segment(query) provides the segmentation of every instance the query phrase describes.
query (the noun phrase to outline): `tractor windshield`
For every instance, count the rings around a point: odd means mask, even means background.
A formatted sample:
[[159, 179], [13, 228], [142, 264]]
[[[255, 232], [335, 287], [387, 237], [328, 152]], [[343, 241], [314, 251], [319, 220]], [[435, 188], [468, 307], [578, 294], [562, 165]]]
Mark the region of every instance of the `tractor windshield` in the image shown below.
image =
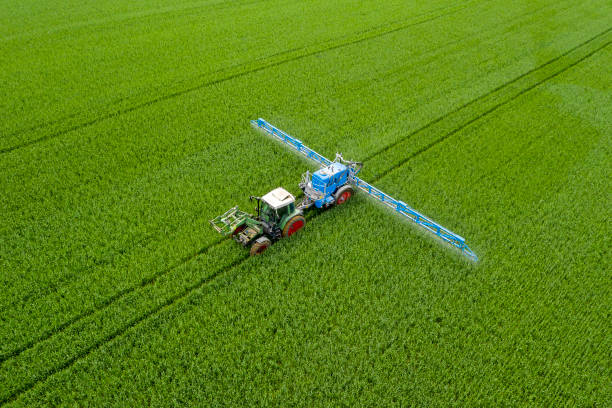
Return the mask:
[[274, 222], [278, 217], [275, 210], [268, 205], [267, 203], [263, 202], [262, 201], [261, 216], [265, 221], [270, 222]]
[[278, 215], [278, 219], [282, 219], [284, 217], [288, 215], [289, 206], [287, 204], [287, 206], [279, 208], [276, 209], [277, 215]]

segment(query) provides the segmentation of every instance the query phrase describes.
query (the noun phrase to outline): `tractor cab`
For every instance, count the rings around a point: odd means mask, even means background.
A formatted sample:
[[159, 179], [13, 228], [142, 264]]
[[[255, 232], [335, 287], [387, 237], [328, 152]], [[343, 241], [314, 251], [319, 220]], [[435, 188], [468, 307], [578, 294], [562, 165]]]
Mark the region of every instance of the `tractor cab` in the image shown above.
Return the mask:
[[260, 216], [263, 221], [273, 224], [281, 224], [284, 219], [295, 212], [295, 197], [290, 193], [281, 187], [280, 187], [273, 190], [262, 197], [261, 198], [261, 207], [259, 213]]
[[258, 222], [261, 224], [262, 231], [269, 243], [273, 242], [281, 238], [290, 236], [304, 226], [305, 222], [302, 211], [295, 206], [295, 197], [283, 188], [280, 187], [273, 190], [260, 198], [256, 197], [250, 197], [258, 200], [257, 215]]

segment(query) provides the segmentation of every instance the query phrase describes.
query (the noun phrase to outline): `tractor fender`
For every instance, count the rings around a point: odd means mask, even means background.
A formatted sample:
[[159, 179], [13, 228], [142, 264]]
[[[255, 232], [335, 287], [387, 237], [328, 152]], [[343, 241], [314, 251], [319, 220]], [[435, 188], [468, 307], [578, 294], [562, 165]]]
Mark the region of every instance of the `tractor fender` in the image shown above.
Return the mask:
[[283, 237], [289, 237], [304, 227], [305, 223], [305, 218], [299, 214], [289, 219], [286, 223], [283, 229], [282, 234]]
[[259, 238], [255, 241], [251, 247], [250, 252], [250, 256], [255, 256], [260, 254], [264, 252], [272, 243], [272, 241], [268, 238], [264, 236]]

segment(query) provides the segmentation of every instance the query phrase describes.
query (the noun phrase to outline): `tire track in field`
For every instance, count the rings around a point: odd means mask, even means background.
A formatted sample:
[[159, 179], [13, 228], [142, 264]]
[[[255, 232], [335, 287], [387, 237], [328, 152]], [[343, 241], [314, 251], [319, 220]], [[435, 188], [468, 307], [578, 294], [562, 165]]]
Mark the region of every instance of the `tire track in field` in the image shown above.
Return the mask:
[[[453, 130], [454, 134], [502, 106], [511, 102], [555, 77], [578, 65], [612, 44], [612, 41], [608, 41], [592, 50], [578, 59], [564, 66], [560, 69], [529, 87], [525, 88], [516, 95], [508, 100], [504, 101], [493, 107], [493, 109], [486, 111], [478, 115], [459, 129]], [[524, 157], [525, 153], [529, 151], [534, 144], [542, 140], [542, 138], [535, 137], [522, 144], [519, 149], [521, 153], [518, 155], [510, 155], [499, 168], [506, 168], [508, 164], [512, 163]], [[394, 339], [381, 351], [380, 355], [373, 356], [370, 360], [371, 364], [376, 360], [381, 358], [385, 353], [394, 343]], [[551, 197], [556, 197], [566, 184], [559, 183], [549, 195]], [[355, 379], [356, 375], [353, 375], [343, 383], [342, 388], [344, 391]], [[489, 174], [484, 174], [472, 183], [476, 184], [481, 180], [496, 176], [491, 173]], [[612, 30], [611, 28], [582, 43], [586, 44]], [[388, 171], [381, 175], [376, 177], [377, 181], [400, 166], [392, 166]], [[404, 161], [407, 162], [420, 153], [417, 152]], [[548, 269], [553, 270], [561, 263], [557, 262]], [[549, 379], [548, 383], [553, 384], [558, 375], [555, 378]], [[574, 360], [579, 360], [581, 356], [577, 356]], [[541, 276], [548, 276], [546, 272]], [[562, 280], [561, 276], [556, 280]], [[542, 210], [538, 206], [538, 211]], [[586, 352], [587, 351], [583, 351], [583, 356]], [[448, 137], [452, 136], [449, 133]]]
[[[138, 289], [154, 283], [156, 279], [179, 267], [183, 264], [206, 252], [214, 246], [218, 245], [224, 241], [220, 240], [190, 256], [184, 257], [182, 261], [160, 272], [138, 285], [120, 292], [107, 300], [101, 307], [91, 310], [62, 325], [38, 340], [31, 343], [7, 357], [5, 359], [17, 356], [23, 352], [34, 347], [74, 324], [100, 311]], [[583, 61], [611, 43], [607, 42], [576, 61], [566, 65], [551, 75], [522, 90], [516, 95], [495, 105], [484, 112], [471, 119], [440, 138], [420, 149], [397, 164], [376, 176], [373, 180], [377, 181], [410, 160], [480, 119], [552, 78], [557, 76]], [[25, 386], [16, 391], [5, 401], [0, 403], [7, 402], [55, 373], [71, 366], [75, 362], [89, 354], [95, 349], [117, 337], [146, 318], [156, 313], [155, 309], [141, 316], [122, 329], [114, 332], [110, 335], [105, 337], [103, 341], [99, 341], [78, 356], [72, 358], [66, 363], [57, 368], [51, 370], [29, 386]], [[608, 33], [612, 28], [599, 34], [560, 56], [542, 65], [540, 69], [562, 58], [577, 49]], [[196, 287], [189, 288], [183, 293], [182, 297], [188, 296], [192, 292], [218, 276], [221, 272], [216, 272]], [[539, 70], [536, 68], [484, 95], [490, 95], [501, 89], [534, 72]], [[156, 311], [168, 306], [180, 298], [174, 296]], [[373, 157], [389, 150], [385, 148], [363, 161], [370, 161]], [[230, 270], [244, 262], [249, 257], [245, 257], [235, 265], [223, 270]], [[442, 118], [436, 119], [432, 124], [440, 122], [451, 115], [446, 115]], [[466, 107], [471, 105], [476, 101], [485, 97], [483, 96], [465, 105]]]
[[[258, 61], [263, 61], [315, 47], [336, 42], [342, 39], [354, 37], [378, 30], [390, 25], [401, 24], [404, 20], [393, 20], [386, 23], [378, 25], [346, 35], [344, 35], [317, 43], [309, 44], [273, 53], [263, 57], [255, 58], [246, 62], [232, 65], [214, 70], [205, 74], [200, 74], [188, 79], [190, 81], [202, 80], [211, 75], [220, 74], [234, 69], [238, 69], [248, 67]], [[16, 137], [26, 133], [56, 125], [79, 116], [84, 112], [75, 112], [56, 119], [43, 122], [23, 128], [15, 130], [5, 135], [5, 137]], [[455, 7], [453, 6], [442, 6], [414, 16], [412, 18], [420, 18], [435, 13]], [[124, 101], [127, 101], [128, 97], [122, 97], [112, 101], [105, 106], [117, 105]], [[138, 96], [145, 96], [149, 91], [140, 91], [142, 92], [132, 93], [129, 97]], [[459, 7], [456, 12], [467, 7]], [[4, 152], [0, 148], [0, 153]]]
[[[116, 302], [121, 300], [131, 293], [152, 284], [161, 277], [169, 273], [199, 256], [204, 254], [225, 242], [226, 240], [222, 238], [215, 241], [192, 254], [185, 256], [167, 268], [161, 270], [141, 281], [137, 284], [119, 291], [103, 301], [96, 307], [91, 308], [82, 313], [77, 315], [56, 327], [45, 332], [34, 339], [15, 349], [0, 356], [0, 368], [5, 361], [17, 357], [24, 352], [47, 340], [71, 326], [94, 314], [103, 310]], [[307, 218], [307, 220], [313, 219], [319, 214], [314, 214]], [[296, 200], [303, 197], [303, 193], [296, 195]]]
[[[42, 376], [36, 378], [27, 384], [17, 389], [4, 399], [0, 401], [0, 405], [13, 401], [21, 394], [26, 392], [53, 375], [71, 366], [105, 344], [120, 336], [128, 330], [162, 310], [169, 307], [176, 302], [184, 298], [222, 274], [237, 267], [250, 258], [245, 256], [227, 266], [222, 268], [176, 295], [169, 298], [161, 305], [137, 317], [121, 328], [104, 337], [83, 351], [72, 357], [62, 364], [45, 372]], [[468, 126], [544, 83], [577, 65], [611, 44], [612, 41], [608, 41], [575, 61], [571, 62], [547, 77], [521, 90], [515, 95], [506, 100], [499, 103], [479, 114], [440, 138], [435, 140], [375, 177], [376, 182], [415, 157], [425, 152]], [[28, 349], [32, 348], [57, 334], [73, 324], [104, 309], [113, 303], [138, 289], [152, 284], [160, 277], [203, 254], [213, 247], [221, 244], [225, 240], [220, 240], [181, 260], [183, 261], [162, 271], [138, 285], [127, 289], [110, 298], [103, 307], [92, 310], [57, 329], [46, 338], [34, 343], [29, 347], [7, 358], [17, 356]], [[530, 71], [474, 100], [464, 105], [466, 107], [484, 98], [547, 66], [610, 32], [612, 28], [608, 29], [535, 69]], [[435, 120], [422, 129], [426, 129], [434, 124], [442, 121], [463, 108], [461, 108]], [[364, 160], [364, 162], [389, 150], [388, 148], [384, 148]], [[310, 219], [318, 217], [321, 213], [315, 213]], [[410, 136], [419, 132], [413, 132]]]
[[[47, 286], [37, 291], [34, 289], [28, 292], [22, 292], [23, 296], [14, 298], [0, 309], [0, 313], [7, 311], [19, 305], [45, 297], [65, 286], [66, 283], [71, 282], [74, 278], [86, 273], [88, 273], [97, 268], [103, 267], [112, 263], [124, 254], [139, 246], [147, 246], [156, 241], [153, 239], [157, 237], [153, 234], [149, 234], [141, 239], [135, 241], [128, 246], [113, 250], [113, 254], [107, 259], [103, 259], [84, 266], [80, 269], [61, 276], [61, 278], [50, 282], [46, 282]], [[0, 365], [6, 358], [6, 356], [12, 354], [13, 352], [0, 353]], [[167, 232], [172, 233], [176, 229], [172, 229]]]
[[84, 312], [70, 319], [56, 327], [50, 330], [45, 332], [33, 340], [14, 350], [0, 356], [0, 366], [7, 360], [18, 356], [22, 353], [34, 347], [38, 344], [45, 341], [74, 324], [104, 309], [114, 303], [124, 298], [129, 294], [139, 289], [154, 283], [157, 279], [195, 258], [205, 253], [224, 242], [221, 238], [214, 242], [200, 249], [194, 253], [183, 257], [180, 260], [169, 267], [155, 273], [137, 284], [119, 291], [105, 300], [99, 305]]
[[[96, 124], [105, 120], [110, 119], [154, 105], [158, 103], [173, 99], [198, 90], [223, 83], [228, 81], [306, 58], [357, 44], [405, 30], [412, 27], [428, 23], [456, 13], [468, 7], [464, 4], [449, 11], [437, 14], [433, 16], [385, 30], [375, 28], [359, 32], [347, 41], [321, 47], [321, 45], [330, 43], [330, 41], [303, 47], [297, 49], [305, 52], [276, 61], [269, 61], [273, 56], [284, 55], [294, 53], [290, 50], [268, 56], [253, 68], [250, 63], [245, 66], [248, 68], [220, 78], [214, 79], [151, 99], [147, 101], [113, 111], [40, 137], [0, 149], [0, 154], [5, 154], [49, 140]], [[423, 15], [432, 14], [428, 12]], [[365, 35], [362, 33], [371, 33]]]
[[0, 400], [0, 406], [12, 402], [22, 394], [30, 390], [40, 383], [52, 376], [70, 367], [78, 361], [84, 359], [93, 352], [116, 338], [121, 336], [130, 329], [135, 327], [142, 322], [155, 315], [166, 308], [170, 307], [178, 301], [188, 296], [194, 291], [202, 287], [224, 273], [233, 269], [240, 265], [250, 258], [248, 255], [220, 269], [191, 286], [184, 291], [165, 300], [161, 305], [150, 310], [137, 317], [125, 325], [100, 339], [82, 351], [73, 356], [60, 365], [48, 370], [43, 374], [20, 387], [16, 389], [7, 396]]
[[[478, 97], [439, 117], [405, 136], [366, 157], [363, 161], [365, 162], [383, 153], [388, 151], [416, 135], [447, 119], [451, 116], [460, 112], [482, 100], [497, 93], [511, 85], [562, 59], [572, 53], [612, 31], [612, 26], [606, 30], [583, 42], [560, 55], [524, 73], [513, 79], [502, 84], [490, 91]], [[567, 67], [564, 71], [581, 62], [584, 58], [572, 65]], [[605, 47], [605, 46], [596, 50], [591, 54], [587, 56], [587, 58], [596, 52]], [[561, 73], [560, 71], [557, 75]]]
[[6, 138], [17, 137], [26, 133], [32, 132], [41, 129], [47, 128], [56, 124], [75, 118], [79, 116], [80, 112], [78, 113], [72, 113], [61, 117], [57, 119], [40, 122], [36, 124], [7, 133], [2, 137]]
[[[407, 22], [404, 20], [393, 20], [383, 24], [379, 24], [353, 33], [344, 35], [317, 43], [309, 44], [270, 54], [265, 57], [256, 58], [250, 61], [245, 62], [218, 69], [203, 75], [198, 75], [189, 79], [191, 81], [204, 79], [211, 74], [218, 74], [243, 67], [247, 67], [251, 64], [258, 61], [264, 61], [271, 58], [289, 54], [315, 47], [320, 47], [326, 44], [333, 44], [342, 39], [348, 39], [374, 31], [380, 30], [387, 26], [401, 24]], [[433, 14], [434, 13], [453, 8], [454, 6], [442, 6], [411, 17], [411, 19], [415, 19]], [[434, 19], [453, 14], [458, 11], [465, 9], [467, 6], [462, 7], [458, 7], [452, 12], [435, 17]], [[431, 21], [430, 19], [426, 21], [417, 23], [411, 25], [416, 25]], [[324, 52], [328, 49], [326, 49], [320, 52]], [[473, 2], [474, 0], [469, 1]]]
[[[39, 129], [57, 124], [63, 120], [73, 118], [79, 115], [76, 113], [54, 121], [50, 121], [42, 124], [34, 125], [18, 133], [23, 133], [29, 130]], [[375, 31], [390, 24], [402, 23], [402, 20], [395, 20], [395, 21], [363, 30], [351, 35], [361, 34]], [[305, 46], [279, 52], [265, 58], [269, 58], [274, 56], [288, 54], [292, 52], [302, 50], [311, 47], [311, 45], [307, 45]], [[0, 354], [0, 364], [8, 358], [15, 355], [15, 353], [19, 354], [20, 350], [24, 348], [22, 347], [14, 351], [2, 354]], [[414, 17], [420, 17], [432, 14], [433, 13], [452, 8], [452, 6], [445, 6], [421, 14]], [[16, 299], [6, 307], [8, 308], [27, 299], [29, 295], [22, 299]], [[45, 290], [45, 294], [51, 293], [53, 291], [53, 287], [51, 286]], [[226, 72], [227, 68], [223, 68], [212, 72], [216, 73]], [[242, 67], [248, 64], [239, 64], [234, 67]], [[465, 6], [453, 11], [454, 12], [465, 8]], [[330, 43], [336, 40], [325, 41], [324, 43]], [[121, 98], [120, 97], [119, 102], [125, 98]], [[86, 269], [90, 269], [94, 266], [91, 266]], [[441, 16], [437, 16], [434, 18], [438, 18]], [[37, 292], [37, 296], [41, 295]], [[32, 345], [32, 342], [27, 343]], [[0, 154], [2, 151], [0, 148]], [[26, 350], [29, 347], [25, 347]], [[422, 22], [416, 23], [421, 24]]]
[[[521, 90], [515, 95], [497, 104], [462, 124], [440, 138], [435, 140], [386, 170], [373, 178], [375, 183], [393, 171], [399, 168], [411, 160], [464, 129], [470, 125], [532, 90], [552, 79], [558, 76], [591, 57], [611, 44], [612, 41], [607, 41], [602, 45], [589, 52], [578, 59], [564, 66], [552, 74]], [[545, 63], [477, 98], [465, 104], [448, 114], [431, 122], [420, 129], [403, 138], [405, 140], [447, 118], [452, 114], [471, 106], [479, 100], [493, 94], [527, 76], [559, 60], [586, 45], [612, 31], [612, 27], [571, 49], [559, 56]], [[393, 339], [382, 348], [379, 355], [372, 357], [371, 362], [382, 357], [397, 339]], [[364, 163], [369, 160], [389, 150], [391, 146], [387, 146], [379, 151], [374, 153], [364, 160]], [[521, 147], [521, 151], [528, 150], [539, 139], [531, 139]], [[343, 383], [342, 388], [344, 391], [354, 380], [357, 375], [353, 375]], [[514, 161], [518, 159], [515, 155], [506, 160], [506, 164]], [[556, 190], [553, 196], [561, 189], [562, 185], [559, 185]], [[401, 141], [393, 143], [393, 146], [398, 145]]]
[[[79, 276], [84, 273], [88, 273], [98, 268], [102, 268], [116, 261], [137, 247], [143, 247], [147, 248], [151, 245], [159, 242], [160, 236], [154, 233], [150, 233], [140, 239], [131, 242], [124, 247], [114, 248], [111, 256], [107, 259], [96, 260], [89, 264], [84, 266], [76, 272], [72, 272], [62, 276], [61, 279], [51, 282], [44, 288], [37, 291], [24, 292], [22, 297], [18, 297], [13, 299], [0, 309], [0, 314], [4, 311], [9, 310], [14, 307], [26, 303], [30, 300], [36, 300], [44, 297], [62, 288], [74, 278]], [[179, 229], [202, 218], [202, 212], [198, 212], [197, 214], [189, 219], [183, 224], [176, 225], [166, 230], [166, 234], [170, 234], [175, 232]], [[0, 353], [0, 366], [7, 358], [5, 357], [15, 352], [8, 352]], [[54, 330], [45, 331], [50, 332]]]
[[[550, 75], [521, 90], [515, 95], [503, 101], [498, 103], [464, 123], [455, 128], [441, 137], [422, 147], [393, 166], [379, 174], [377, 177], [379, 179], [387, 175], [416, 157], [426, 152], [432, 148], [458, 133], [472, 124], [487, 116], [502, 107], [512, 102], [518, 98], [554, 78], [560, 75], [575, 66], [586, 60], [598, 52], [610, 45], [612, 41], [609, 41], [573, 62], [567, 65]], [[610, 32], [609, 28], [605, 33]]]
[[[552, 6], [552, 4], [547, 4], [542, 6], [527, 13], [524, 13], [518, 16], [523, 17], [534, 14], [538, 12], [543, 9], [548, 8]], [[21, 299], [22, 300], [16, 299], [6, 307], [9, 308], [18, 303], [25, 301], [32, 296], [31, 294]], [[0, 354], [0, 364], [7, 358], [15, 353], [16, 351]], [[297, 50], [306, 48], [307, 46], [297, 48], [280, 52], [272, 55], [276, 55], [285, 54]], [[463, 41], [469, 37], [465, 37], [446, 43], [443, 47]], [[432, 10], [426, 13], [421, 14], [421, 16], [445, 9], [451, 8], [451, 6], [447, 6]], [[57, 285], [53, 284], [54, 285], [48, 287], [44, 292], [43, 295], [53, 292]], [[373, 31], [381, 26], [377, 26], [360, 31], [359, 33], [363, 33]], [[37, 127], [41, 127], [44, 125], [36, 125], [29, 128], [32, 129]], [[98, 264], [86, 268], [89, 270], [98, 265]], [[389, 24], [400, 22], [402, 20], [397, 20], [390, 23]], [[368, 84], [363, 85], [363, 87], [372, 85], [368, 83]], [[225, 69], [221, 69], [214, 72], [220, 72]], [[71, 118], [78, 115], [76, 114], [71, 115]], [[40, 292], [37, 292], [36, 295], [41, 296]], [[75, 274], [71, 274], [67, 279], [73, 275]], [[32, 344], [29, 341], [28, 344]], [[59, 120], [54, 122], [61, 121]], [[510, 21], [514, 21], [515, 19]], [[20, 350], [20, 348], [16, 350]]]
[[[402, 76], [409, 68], [419, 67], [421, 68], [426, 67], [436, 59], [433, 59], [424, 64], [407, 64], [397, 69], [389, 71], [381, 78], [372, 78], [367, 82], [352, 88], [349, 83], [336, 89], [342, 91], [354, 92], [372, 88], [376, 86], [382, 86], [389, 78]], [[470, 36], [465, 36], [455, 40], [442, 44], [440, 47], [432, 49], [427, 53], [420, 56], [430, 53], [435, 54], [442, 51], [445, 48], [464, 41], [469, 38], [470, 39], [490, 40], [496, 38], [497, 35], [504, 35], [513, 32], [512, 30], [503, 30], [490, 35], [490, 31], [484, 30]], [[560, 3], [545, 5], [529, 12], [523, 13], [505, 22], [509, 23], [516, 21], [525, 21], [527, 17], [534, 15], [540, 11], [544, 10]], [[409, 79], [401, 78], [385, 85], [388, 87], [394, 87], [398, 85], [409, 81]], [[350, 122], [350, 119], [337, 123], [335, 129], [342, 128]], [[415, 105], [410, 105], [398, 113], [404, 115], [416, 106]], [[411, 133], [415, 134], [427, 127], [435, 124], [437, 120]], [[469, 105], [466, 104], [444, 115], [450, 115]], [[381, 152], [376, 152], [365, 158], [364, 162]], [[410, 137], [406, 136], [401, 140], [396, 140], [395, 145]], [[567, 11], [571, 6], [564, 7], [558, 11]], [[311, 96], [316, 94], [316, 92], [304, 94], [307, 96]], [[389, 150], [386, 145], [382, 150]], [[485, 97], [484, 95], [477, 99]]]
[[[245, 254], [236, 260], [201, 279], [195, 283], [185, 288], [179, 293], [168, 298], [159, 305], [134, 318], [124, 325], [103, 337], [57, 366], [46, 371], [41, 375], [34, 378], [22, 386], [15, 389], [8, 395], [0, 400], [0, 406], [12, 402], [22, 394], [32, 389], [38, 384], [45, 381], [50, 377], [70, 367], [80, 360], [84, 359], [98, 349], [124, 334], [144, 321], [170, 307], [177, 302], [187, 297], [195, 291], [210, 283], [220, 276], [232, 270], [241, 265], [251, 258], [250, 254]], [[184, 262], [179, 263], [159, 273], [157, 277], [149, 279], [131, 290], [127, 290], [120, 297], [125, 297], [128, 293], [152, 284], [160, 277], [176, 269], [226, 241], [222, 239], [188, 257], [184, 257]], [[311, 222], [326, 211], [320, 211], [307, 214], [306, 219]], [[96, 313], [100, 310], [91, 310], [87, 315], [77, 319], [81, 320]], [[117, 297], [104, 308], [120, 299]], [[304, 194], [296, 195], [296, 199], [301, 198]]]
[[[247, 255], [225, 267], [222, 268], [191, 286], [180, 294], [171, 297], [165, 301], [161, 306], [149, 311], [133, 320], [121, 329], [116, 331], [100, 340], [96, 342], [85, 350], [55, 369], [49, 371], [48, 377], [68, 368], [80, 360], [85, 358], [91, 354], [97, 349], [112, 341], [149, 318], [170, 307], [175, 303], [186, 298], [196, 290], [201, 288], [223, 274], [229, 272], [251, 258]], [[373, 358], [379, 358], [385, 354], [394, 344], [397, 340], [397, 336], [384, 344]], [[608, 43], [603, 46], [591, 52], [586, 56], [566, 67], [563, 71], [571, 68], [611, 43]], [[325, 212], [309, 213], [307, 219], [311, 221], [317, 218]], [[356, 376], [351, 376], [343, 385], [344, 388], [353, 381]], [[24, 392], [34, 387], [24, 387]], [[43, 378], [36, 383], [44, 381]], [[558, 72], [555, 76], [560, 74], [562, 72]], [[533, 143], [534, 139], [528, 143]], [[13, 398], [5, 402], [10, 402]], [[5, 403], [0, 400], [0, 404]]]
[[[95, 310], [91, 310], [78, 315], [52, 329], [46, 331], [41, 335], [19, 347], [11, 351], [0, 354], [0, 365], [5, 361], [20, 354], [36, 345], [38, 342], [43, 341], [51, 337], [60, 331], [84, 318], [89, 316], [95, 312]], [[100, 309], [104, 308], [114, 301], [123, 298], [124, 295], [130, 291], [134, 290], [138, 285], [125, 292], [126, 291], [121, 291], [118, 296], [114, 295], [109, 298], [110, 302], [105, 301], [100, 304]], [[6, 307], [8, 308], [27, 299], [32, 296], [31, 294], [20, 300], [15, 300]], [[450, 8], [450, 6], [445, 6], [420, 15], [425, 15], [444, 9]], [[375, 30], [380, 27], [374, 27], [358, 32], [360, 33], [369, 32]], [[51, 286], [45, 290], [44, 294], [52, 293], [54, 286]], [[294, 50], [287, 50], [276, 54], [284, 54]], [[163, 273], [153, 275], [153, 279], [163, 274]], [[301, 49], [306, 48], [307, 46], [298, 48]], [[91, 266], [90, 265], [89, 270], [95, 266]], [[538, 8], [536, 11], [540, 10], [542, 8]], [[37, 292], [37, 296], [41, 295]]]

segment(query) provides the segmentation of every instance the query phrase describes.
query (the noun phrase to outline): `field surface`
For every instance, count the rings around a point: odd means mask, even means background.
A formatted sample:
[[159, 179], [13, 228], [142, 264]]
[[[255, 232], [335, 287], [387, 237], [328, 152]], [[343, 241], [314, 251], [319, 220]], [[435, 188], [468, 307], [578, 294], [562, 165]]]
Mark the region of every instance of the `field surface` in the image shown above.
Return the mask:
[[[248, 0], [94, 1], [23, 0], [2, 5], [0, 12], [0, 302], [0, 406], [72, 405], [118, 406], [395, 406], [612, 406], [611, 142], [612, 134], [612, 4], [609, 0], [327, 1]], [[301, 172], [316, 168], [251, 128], [248, 121], [261, 116], [331, 159], [336, 152], [364, 163], [363, 178], [465, 237], [481, 260], [475, 264], [359, 194], [343, 207], [309, 215], [305, 230], [254, 258], [230, 240], [223, 240], [207, 222], [233, 205], [252, 210], [248, 199], [281, 185], [297, 195]]]

